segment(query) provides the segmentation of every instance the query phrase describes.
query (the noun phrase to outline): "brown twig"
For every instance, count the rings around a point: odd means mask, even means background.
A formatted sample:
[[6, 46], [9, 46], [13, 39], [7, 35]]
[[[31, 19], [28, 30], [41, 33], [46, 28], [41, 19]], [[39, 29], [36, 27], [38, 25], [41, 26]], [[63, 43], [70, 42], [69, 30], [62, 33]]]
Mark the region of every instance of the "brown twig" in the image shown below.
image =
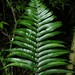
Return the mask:
[[[10, 1], [9, 3], [9, 0], [6, 0], [6, 1], [11, 9], [13, 15], [14, 21], [15, 22], [13, 31], [17, 28], [17, 22], [15, 12], [15, 10], [12, 5]], [[13, 41], [13, 37], [15, 36], [15, 32], [14, 34], [13, 32], [12, 37], [11, 41]], [[10, 44], [10, 49], [12, 46], [12, 44]]]
[[8, 37], [9, 41], [11, 40], [10, 35], [9, 37], [8, 33], [6, 33], [2, 31], [1, 31], [3, 35], [6, 35], [4, 36]]
[[[11, 9], [13, 15], [14, 21], [15, 22], [13, 31], [17, 28], [17, 22], [15, 12], [15, 10], [12, 5], [10, 1], [8, 0], [6, 0], [7, 3]], [[13, 75], [13, 67], [11, 67], [11, 75]], [[11, 41], [13, 41], [13, 37], [15, 36], [15, 32], [14, 34], [13, 32], [12, 37]], [[10, 49], [12, 46], [12, 44], [10, 44]]]

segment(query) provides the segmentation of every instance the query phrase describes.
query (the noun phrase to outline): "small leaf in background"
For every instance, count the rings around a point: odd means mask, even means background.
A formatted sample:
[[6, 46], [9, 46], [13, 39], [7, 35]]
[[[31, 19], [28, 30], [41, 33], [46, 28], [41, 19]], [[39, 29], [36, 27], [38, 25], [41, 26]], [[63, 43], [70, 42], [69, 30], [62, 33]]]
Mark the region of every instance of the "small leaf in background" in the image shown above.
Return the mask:
[[20, 5], [16, 5], [16, 9], [20, 12]]
[[1, 23], [0, 21], [0, 29], [3, 29], [4, 27], [4, 25], [8, 25], [8, 23], [2, 21]]

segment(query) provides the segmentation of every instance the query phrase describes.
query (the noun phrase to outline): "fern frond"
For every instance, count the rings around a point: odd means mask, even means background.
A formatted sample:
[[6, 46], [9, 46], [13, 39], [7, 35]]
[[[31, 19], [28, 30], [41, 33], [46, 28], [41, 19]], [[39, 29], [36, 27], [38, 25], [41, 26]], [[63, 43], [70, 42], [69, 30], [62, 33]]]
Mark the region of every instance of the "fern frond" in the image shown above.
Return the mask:
[[[67, 70], [63, 69], [59, 69], [58, 66], [68, 65], [67, 60], [63, 58], [63, 59], [58, 57], [64, 54], [70, 53], [67, 49], [64, 44], [65, 43], [59, 40], [53, 39], [55, 36], [58, 36], [58, 38], [60, 33], [61, 35], [61, 31], [57, 31], [57, 27], [58, 28], [62, 26], [62, 23], [58, 21], [55, 22], [54, 19], [56, 19], [56, 16], [54, 16], [52, 10], [51, 13], [44, 4], [39, 0], [31, 0], [30, 4], [29, 2], [29, 6], [30, 7], [26, 8], [26, 12], [25, 13], [18, 22], [18, 23], [20, 26], [20, 28], [15, 30], [14, 33], [17, 35], [13, 37], [15, 39], [11, 42], [14, 46], [15, 44], [15, 48], [8, 49], [5, 51], [9, 51], [9, 54], [8, 54], [6, 59], [4, 60], [7, 61], [12, 62], [5, 67], [12, 66], [16, 66], [25, 68], [35, 72], [35, 75], [49, 75], [51, 74], [72, 72], [72, 71]], [[13, 56], [18, 56], [18, 58], [13, 58]], [[52, 69], [53, 68], [55, 69]]]

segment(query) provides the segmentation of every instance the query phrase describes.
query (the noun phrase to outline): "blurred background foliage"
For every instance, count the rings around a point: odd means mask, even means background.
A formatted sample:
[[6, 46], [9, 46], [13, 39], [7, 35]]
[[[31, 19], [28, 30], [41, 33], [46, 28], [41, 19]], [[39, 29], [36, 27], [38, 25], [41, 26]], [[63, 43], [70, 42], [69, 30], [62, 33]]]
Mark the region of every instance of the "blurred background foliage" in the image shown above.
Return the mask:
[[[24, 11], [25, 13], [25, 8], [29, 5], [27, 5], [30, 0], [0, 0], [0, 68], [1, 68], [7, 63], [3, 63], [2, 60], [5, 56], [6, 54], [3, 53], [3, 49], [11, 47], [11, 45], [7, 42], [11, 41], [12, 37], [14, 34], [12, 33], [15, 28], [17, 24], [16, 23], [19, 18], [20, 20], [20, 16], [23, 15]], [[75, 23], [75, 0], [40, 0], [51, 10], [55, 12], [53, 13], [57, 16], [58, 20], [62, 21], [63, 25], [62, 30], [64, 33], [64, 35], [62, 35], [63, 39], [63, 40], [67, 42], [68, 48], [72, 47], [71, 46], [72, 39], [74, 31]], [[31, 72], [27, 71], [23, 69], [19, 68], [17, 68], [17, 67], [13, 69], [14, 73], [14, 75], [16, 75], [18, 72], [18, 75], [32, 75]], [[4, 70], [6, 71], [1, 70], [0, 73], [0, 75], [9, 75], [11, 71], [12, 74], [11, 69], [10, 71]], [[17, 27], [19, 27], [18, 25]]]

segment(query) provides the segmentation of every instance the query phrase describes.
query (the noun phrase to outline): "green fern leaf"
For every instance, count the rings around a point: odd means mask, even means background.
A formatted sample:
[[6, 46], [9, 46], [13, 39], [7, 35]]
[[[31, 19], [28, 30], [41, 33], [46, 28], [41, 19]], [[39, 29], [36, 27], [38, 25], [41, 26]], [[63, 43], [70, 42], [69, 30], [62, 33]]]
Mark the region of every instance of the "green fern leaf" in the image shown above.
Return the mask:
[[[20, 67], [33, 71], [34, 74], [37, 75], [49, 75], [51, 74], [72, 72], [73, 71], [66, 70], [62, 68], [59, 69], [58, 67], [60, 66], [64, 66], [68, 65], [67, 60], [63, 58], [63, 59], [60, 57], [59, 59], [59, 56], [70, 53], [70, 51], [68, 51], [66, 47], [62, 41], [54, 39], [54, 37], [58, 36], [59, 38], [59, 36], [62, 32], [61, 31], [57, 31], [58, 28], [62, 26], [62, 23], [58, 21], [55, 22], [54, 19], [56, 19], [56, 16], [54, 16], [52, 10], [51, 13], [44, 4], [39, 0], [31, 0], [30, 4], [29, 2], [29, 7], [26, 8], [26, 12], [24, 14], [18, 22], [18, 25], [20, 25], [20, 28], [15, 30], [13, 33], [17, 34], [13, 37], [14, 39], [11, 43], [16, 47], [9, 49], [6, 50], [6, 52], [9, 51], [9, 53], [5, 59], [4, 61], [8, 61], [11, 63], [7, 65], [4, 68], [11, 66], [16, 66]], [[15, 57], [18, 56], [18, 58]], [[14, 57], [16, 58], [13, 58]]]

